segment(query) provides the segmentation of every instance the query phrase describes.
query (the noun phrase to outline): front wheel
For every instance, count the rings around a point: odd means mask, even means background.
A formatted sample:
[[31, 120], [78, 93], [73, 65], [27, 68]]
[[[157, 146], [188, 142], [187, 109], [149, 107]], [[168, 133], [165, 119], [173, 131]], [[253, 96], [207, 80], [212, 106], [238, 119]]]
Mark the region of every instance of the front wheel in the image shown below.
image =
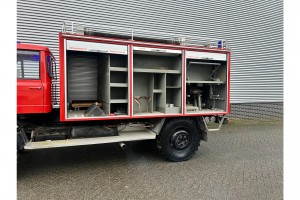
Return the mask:
[[159, 145], [160, 143], [162, 153], [167, 160], [176, 162], [183, 161], [190, 159], [196, 152], [200, 143], [200, 130], [197, 130], [197, 125], [193, 120], [185, 118], [179, 119], [179, 118], [168, 122], [163, 128], [159, 137]]

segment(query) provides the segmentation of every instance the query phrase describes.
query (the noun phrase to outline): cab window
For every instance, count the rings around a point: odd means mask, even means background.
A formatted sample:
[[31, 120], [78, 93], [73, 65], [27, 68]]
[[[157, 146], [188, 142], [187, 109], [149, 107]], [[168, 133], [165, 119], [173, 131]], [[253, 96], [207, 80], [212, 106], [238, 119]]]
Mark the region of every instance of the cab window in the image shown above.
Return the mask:
[[21, 50], [17, 50], [17, 79], [40, 79], [40, 55], [39, 51]]
[[55, 75], [56, 65], [54, 57], [49, 55], [48, 57], [47, 55], [47, 72], [49, 76], [49, 77], [54, 78], [55, 78], [54, 75]]

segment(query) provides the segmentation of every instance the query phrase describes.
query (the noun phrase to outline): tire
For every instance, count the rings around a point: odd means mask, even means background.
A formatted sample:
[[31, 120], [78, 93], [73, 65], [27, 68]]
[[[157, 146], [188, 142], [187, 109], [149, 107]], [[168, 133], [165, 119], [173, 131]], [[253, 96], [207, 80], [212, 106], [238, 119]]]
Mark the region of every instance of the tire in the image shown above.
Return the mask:
[[158, 138], [158, 142], [161, 147], [161, 151], [166, 160], [176, 162], [185, 161], [191, 158], [197, 151], [200, 144], [200, 133], [195, 122], [193, 120], [186, 118], [178, 118], [170, 121], [166, 123], [161, 132]]
[[25, 145], [28, 141], [26, 134], [24, 130], [25, 129], [21, 129], [17, 128], [17, 152], [21, 153], [22, 152], [24, 151], [24, 147]]

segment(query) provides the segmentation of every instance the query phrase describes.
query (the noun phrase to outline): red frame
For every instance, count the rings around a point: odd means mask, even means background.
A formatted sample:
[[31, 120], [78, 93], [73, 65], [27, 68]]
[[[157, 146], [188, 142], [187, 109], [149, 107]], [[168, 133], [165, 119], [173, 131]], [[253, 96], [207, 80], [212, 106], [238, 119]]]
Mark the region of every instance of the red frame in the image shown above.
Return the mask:
[[[94, 36], [88, 36], [71, 34], [59, 33], [59, 47], [60, 69], [60, 121], [80, 121], [103, 120], [133, 119], [140, 118], [152, 118], [192, 116], [202, 116], [215, 115], [230, 114], [230, 50], [228, 49], [211, 48], [190, 46], [183, 46], [171, 44], [165, 44], [152, 42], [148, 42], [129, 40], [114, 38], [110, 38]], [[66, 118], [65, 101], [65, 40], [73, 40], [90, 42], [94, 42], [110, 44], [128, 45], [129, 65], [129, 71], [128, 71], [130, 80], [129, 83], [130, 90], [129, 91], [129, 116], [114, 116], [100, 117], [78, 118], [72, 118], [70, 119]], [[142, 115], [134, 116], [132, 112], [133, 105], [132, 101], [133, 97], [133, 55], [133, 46], [137, 46], [153, 48], [158, 48], [171, 49], [182, 50], [183, 55], [182, 88], [182, 114], [170, 114], [148, 115]], [[228, 67], [227, 74], [227, 112], [194, 113], [186, 113], [185, 109], [186, 101], [186, 96], [185, 92], [186, 86], [186, 51], [209, 52], [220, 53], [227, 54], [227, 63]]]
[[[128, 71], [130, 79], [129, 77], [129, 98], [132, 99], [133, 97], [133, 90], [130, 88], [133, 88], [133, 45], [130, 44], [129, 47], [129, 52], [128, 50], [129, 58], [129, 71]], [[129, 116], [132, 117], [133, 117], [133, 101], [129, 101]]]

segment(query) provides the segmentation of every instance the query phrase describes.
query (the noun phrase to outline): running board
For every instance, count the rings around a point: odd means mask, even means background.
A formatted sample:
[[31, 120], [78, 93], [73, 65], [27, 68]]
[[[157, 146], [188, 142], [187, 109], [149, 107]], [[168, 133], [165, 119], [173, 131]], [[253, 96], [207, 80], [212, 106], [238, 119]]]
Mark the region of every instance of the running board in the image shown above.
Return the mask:
[[24, 147], [24, 149], [33, 149], [54, 148], [61, 147], [76, 146], [85, 145], [102, 144], [109, 143], [126, 142], [131, 141], [146, 140], [155, 139], [157, 135], [153, 132], [147, 129], [144, 130], [140, 131], [132, 131], [120, 132], [118, 136], [97, 137], [91, 138], [70, 139], [64, 140], [57, 140], [49, 141], [51, 140], [45, 141], [33, 142], [31, 141], [27, 143]]

